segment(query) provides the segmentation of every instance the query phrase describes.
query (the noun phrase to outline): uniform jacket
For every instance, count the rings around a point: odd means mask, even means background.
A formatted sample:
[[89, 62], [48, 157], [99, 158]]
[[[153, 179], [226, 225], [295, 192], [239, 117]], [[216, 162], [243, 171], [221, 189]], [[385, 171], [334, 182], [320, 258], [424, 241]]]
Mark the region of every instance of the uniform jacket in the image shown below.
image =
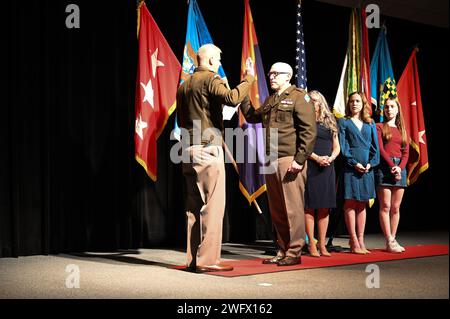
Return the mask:
[[[258, 110], [254, 109], [249, 100], [245, 99], [241, 105], [241, 109], [247, 121], [251, 123], [255, 123], [262, 122], [264, 128], [273, 128], [278, 129], [278, 158], [289, 156], [294, 156], [294, 160], [300, 165], [304, 164], [313, 151], [316, 137], [316, 123], [314, 106], [306, 91], [292, 85], [282, 92], [280, 96], [276, 93], [268, 97], [264, 103]], [[270, 132], [266, 130], [266, 153], [270, 154]]]
[[[208, 136], [205, 137], [203, 133], [208, 129], [216, 129], [223, 134], [223, 121], [222, 114], [223, 104], [235, 106], [242, 102], [247, 95], [254, 80], [253, 76], [247, 75], [237, 87], [231, 90], [227, 88], [225, 83], [220, 76], [204, 67], [199, 66], [194, 72], [179, 88], [177, 92], [177, 108], [178, 112], [179, 126], [188, 130], [191, 138], [191, 145], [200, 144], [207, 144], [211, 142], [214, 137]], [[201, 124], [200, 130], [202, 138], [201, 141], [193, 141], [194, 120], [199, 120]]]

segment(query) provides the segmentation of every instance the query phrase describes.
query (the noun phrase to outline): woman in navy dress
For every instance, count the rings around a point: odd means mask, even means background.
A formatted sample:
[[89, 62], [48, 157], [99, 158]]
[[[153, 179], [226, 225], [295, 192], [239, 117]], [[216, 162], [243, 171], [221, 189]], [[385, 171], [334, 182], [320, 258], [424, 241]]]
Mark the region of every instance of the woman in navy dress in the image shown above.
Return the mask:
[[406, 168], [409, 152], [409, 144], [399, 103], [393, 99], [387, 99], [384, 108], [384, 123], [377, 123], [378, 140], [379, 140], [381, 159], [380, 164], [376, 171], [377, 189], [380, 205], [379, 217], [381, 226], [386, 240], [386, 251], [394, 253], [400, 253], [406, 250], [395, 239], [399, 223], [400, 215], [400, 207], [405, 189], [407, 185]]
[[369, 200], [376, 198], [373, 168], [379, 164], [380, 155], [377, 135], [375, 123], [370, 116], [370, 107], [364, 94], [357, 92], [350, 94], [346, 107], [346, 117], [339, 120], [339, 138], [344, 165], [343, 170], [344, 196], [344, 212], [347, 229], [350, 236], [350, 248], [352, 253], [361, 254], [367, 254], [371, 252], [366, 249], [364, 242], [364, 235], [366, 219], [366, 205]]
[[314, 239], [314, 226], [315, 222], [314, 217], [315, 210], [317, 210], [318, 227], [318, 240], [319, 252], [313, 239], [309, 241], [308, 249], [311, 256], [315, 257], [326, 256], [328, 257], [332, 255], [327, 251], [325, 239], [328, 226], [329, 214], [330, 208], [336, 207], [336, 194], [334, 161], [340, 152], [337, 124], [334, 116], [330, 111], [327, 102], [321, 93], [317, 91], [310, 91], [309, 95], [315, 106], [317, 129], [317, 135], [314, 150], [308, 160], [307, 171], [307, 180], [305, 188], [305, 221], [306, 231], [308, 238]]

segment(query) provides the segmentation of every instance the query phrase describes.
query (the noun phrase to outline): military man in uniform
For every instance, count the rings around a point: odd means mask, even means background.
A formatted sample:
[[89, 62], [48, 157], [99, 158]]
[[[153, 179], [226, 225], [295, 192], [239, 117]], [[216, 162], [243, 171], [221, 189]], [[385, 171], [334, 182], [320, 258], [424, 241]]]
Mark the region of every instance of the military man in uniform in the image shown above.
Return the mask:
[[[313, 151], [316, 135], [316, 123], [314, 106], [306, 91], [290, 84], [293, 73], [291, 66], [285, 63], [278, 62], [272, 65], [269, 73], [270, 85], [275, 92], [267, 98], [263, 105], [257, 110], [251, 105], [249, 99], [245, 99], [240, 107], [247, 121], [251, 123], [262, 122], [264, 128], [278, 131], [278, 147], [277, 152], [278, 158], [274, 166], [276, 171], [266, 175], [266, 183], [270, 210], [273, 224], [276, 231], [279, 250], [275, 257], [263, 260], [263, 264], [276, 264], [280, 266], [295, 265], [301, 263], [301, 250], [305, 243], [304, 189], [305, 188], [307, 159]], [[270, 154], [270, 138], [271, 130], [266, 130], [266, 154]]]
[[189, 147], [183, 151], [188, 153], [189, 163], [183, 163], [183, 173], [185, 177], [187, 193], [186, 202], [187, 226], [187, 263], [188, 269], [201, 272], [233, 270], [232, 266], [221, 263], [222, 228], [225, 206], [225, 170], [222, 143], [223, 123], [222, 112], [223, 104], [235, 106], [242, 102], [247, 95], [254, 80], [254, 67], [250, 60], [246, 75], [240, 84], [232, 90], [228, 89], [225, 83], [217, 73], [220, 66], [221, 50], [212, 44], [207, 44], [199, 48], [197, 56], [198, 66], [193, 73], [179, 88], [177, 94], [177, 108], [180, 127], [188, 131], [190, 140]]

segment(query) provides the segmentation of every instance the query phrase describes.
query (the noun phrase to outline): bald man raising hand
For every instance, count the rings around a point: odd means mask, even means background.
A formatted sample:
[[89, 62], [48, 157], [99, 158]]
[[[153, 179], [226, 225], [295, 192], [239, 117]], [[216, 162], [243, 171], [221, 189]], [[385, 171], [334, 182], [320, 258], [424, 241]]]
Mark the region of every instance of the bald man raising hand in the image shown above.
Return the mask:
[[188, 153], [189, 163], [183, 163], [183, 173], [186, 183], [187, 247], [187, 265], [188, 269], [199, 272], [222, 271], [232, 270], [234, 267], [221, 263], [222, 228], [225, 206], [225, 173], [224, 158], [222, 146], [223, 122], [222, 114], [223, 104], [235, 106], [242, 102], [247, 95], [254, 80], [254, 70], [252, 60], [249, 61], [244, 79], [236, 88], [230, 90], [217, 73], [220, 66], [221, 50], [212, 44], [206, 44], [199, 48], [197, 57], [199, 65], [194, 72], [179, 88], [177, 94], [177, 105], [179, 126], [189, 132], [190, 146], [183, 151]]

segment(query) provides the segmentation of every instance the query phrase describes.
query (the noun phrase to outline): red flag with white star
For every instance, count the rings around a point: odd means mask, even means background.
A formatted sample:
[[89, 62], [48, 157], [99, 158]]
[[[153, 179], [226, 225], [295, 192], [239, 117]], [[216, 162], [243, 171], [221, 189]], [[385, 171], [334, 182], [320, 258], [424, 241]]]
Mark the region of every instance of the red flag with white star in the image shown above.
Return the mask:
[[145, 2], [141, 2], [138, 8], [139, 20], [139, 30], [138, 34], [139, 42], [139, 51], [136, 90], [135, 103], [135, 113], [136, 117], [135, 126], [135, 155], [136, 159], [144, 168], [152, 180], [156, 181], [157, 175], [157, 140], [164, 128], [168, 118], [175, 108], [176, 96], [181, 68], [180, 64], [161, 32], [146, 6]]
[[410, 139], [410, 145], [409, 158], [407, 167], [408, 177], [408, 184], [414, 183], [422, 172], [428, 168], [428, 155], [426, 133], [423, 113], [417, 63], [416, 54], [417, 50], [415, 48], [399, 81], [397, 87], [398, 98], [400, 102], [407, 132]]

